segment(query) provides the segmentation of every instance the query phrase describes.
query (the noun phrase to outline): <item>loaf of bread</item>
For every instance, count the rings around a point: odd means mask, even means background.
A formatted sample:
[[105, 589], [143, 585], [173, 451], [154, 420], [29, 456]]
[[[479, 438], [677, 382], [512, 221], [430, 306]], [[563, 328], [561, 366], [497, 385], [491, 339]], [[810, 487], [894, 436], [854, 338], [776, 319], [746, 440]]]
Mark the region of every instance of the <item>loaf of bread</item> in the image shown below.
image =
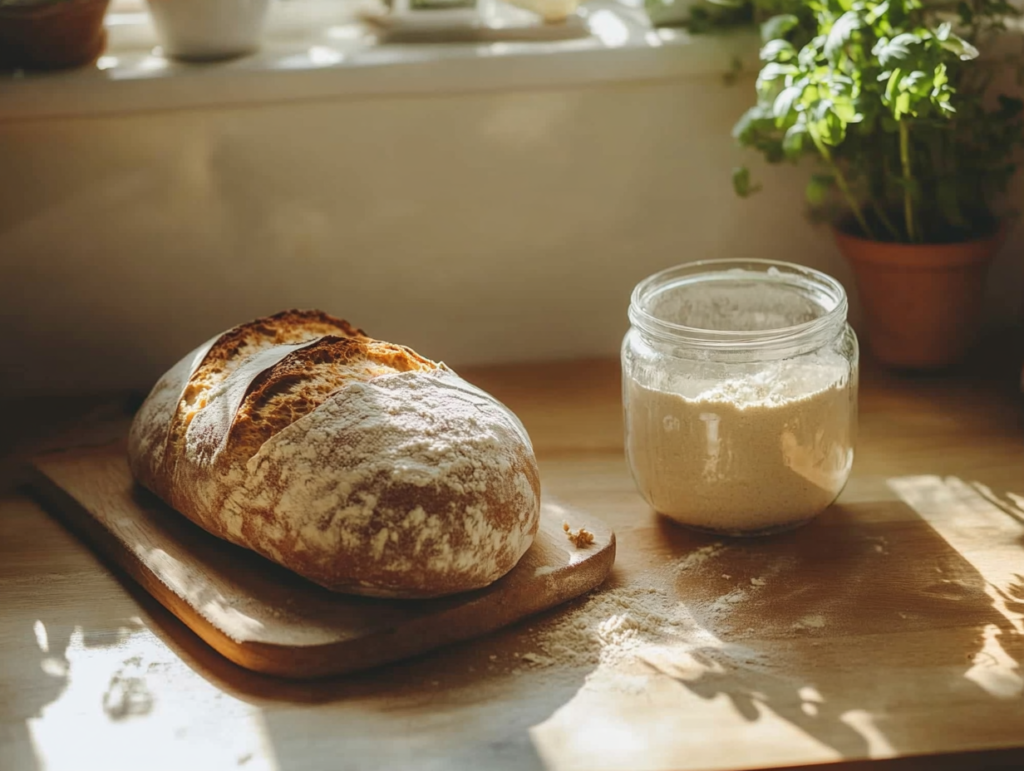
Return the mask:
[[250, 549], [330, 590], [381, 597], [427, 598], [485, 587], [511, 570], [530, 546], [538, 528], [540, 504], [539, 474], [528, 435], [515, 415], [491, 396], [464, 381], [443, 365], [432, 362], [404, 347], [372, 339], [346, 322], [317, 311], [289, 311], [232, 328], [191, 352], [160, 379], [136, 415], [129, 436], [129, 463], [136, 479], [186, 517], [218, 537]]

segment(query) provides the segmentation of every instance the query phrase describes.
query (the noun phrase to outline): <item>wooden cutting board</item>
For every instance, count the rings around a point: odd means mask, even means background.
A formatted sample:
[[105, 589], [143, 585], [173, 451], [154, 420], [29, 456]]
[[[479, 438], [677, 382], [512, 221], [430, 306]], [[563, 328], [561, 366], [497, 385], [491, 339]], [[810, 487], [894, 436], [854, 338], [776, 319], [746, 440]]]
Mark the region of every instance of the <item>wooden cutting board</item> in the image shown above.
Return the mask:
[[[252, 671], [297, 678], [309, 678], [350, 672], [417, 655], [449, 643], [480, 636], [578, 596], [600, 585], [611, 569], [615, 554], [615, 535], [600, 520], [547, 498], [543, 501], [540, 530], [533, 546], [510, 573], [486, 589], [453, 597], [422, 601], [393, 601], [341, 595], [326, 590], [255, 554], [210, 535], [133, 482], [128, 466], [123, 439], [106, 445], [47, 452], [33, 458], [35, 491], [46, 506], [107, 560], [123, 570], [217, 651], [235, 663]], [[570, 542], [563, 529], [564, 522], [593, 532], [596, 542], [580, 550]]]

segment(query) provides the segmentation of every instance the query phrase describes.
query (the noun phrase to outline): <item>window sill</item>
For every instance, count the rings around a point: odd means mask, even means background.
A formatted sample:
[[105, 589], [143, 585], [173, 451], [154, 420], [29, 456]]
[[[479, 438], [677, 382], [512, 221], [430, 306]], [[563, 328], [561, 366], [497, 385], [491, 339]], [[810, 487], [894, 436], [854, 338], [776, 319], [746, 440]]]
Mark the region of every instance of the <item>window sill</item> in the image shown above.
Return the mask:
[[591, 0], [578, 12], [587, 34], [576, 39], [481, 43], [387, 43], [380, 40], [372, 26], [358, 19], [359, 6], [309, 2], [276, 3], [262, 50], [253, 55], [223, 63], [185, 64], [161, 56], [146, 11], [112, 12], [108, 16], [109, 45], [96, 65], [60, 73], [0, 75], [0, 122], [7, 121], [336, 98], [571, 87], [618, 81], [648, 80], [725, 73], [737, 57], [751, 68], [756, 67], [757, 41], [755, 33], [744, 31], [724, 35], [692, 36], [682, 29], [654, 29], [643, 11], [612, 0]]

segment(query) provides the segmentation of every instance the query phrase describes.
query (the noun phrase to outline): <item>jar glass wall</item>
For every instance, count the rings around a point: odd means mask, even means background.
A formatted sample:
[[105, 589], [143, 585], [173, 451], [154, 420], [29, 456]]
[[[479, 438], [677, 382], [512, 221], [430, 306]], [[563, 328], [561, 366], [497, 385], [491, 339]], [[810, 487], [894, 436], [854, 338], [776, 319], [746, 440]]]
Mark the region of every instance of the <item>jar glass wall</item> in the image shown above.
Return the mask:
[[847, 321], [847, 298], [842, 286], [824, 273], [787, 263], [725, 260], [690, 263], [651, 276], [634, 289], [629, 312], [631, 326], [622, 346], [623, 392], [626, 455], [637, 488], [654, 510], [689, 527], [729, 535], [762, 535], [790, 529], [814, 518], [834, 502], [848, 480], [853, 460], [857, 421], [858, 343]]

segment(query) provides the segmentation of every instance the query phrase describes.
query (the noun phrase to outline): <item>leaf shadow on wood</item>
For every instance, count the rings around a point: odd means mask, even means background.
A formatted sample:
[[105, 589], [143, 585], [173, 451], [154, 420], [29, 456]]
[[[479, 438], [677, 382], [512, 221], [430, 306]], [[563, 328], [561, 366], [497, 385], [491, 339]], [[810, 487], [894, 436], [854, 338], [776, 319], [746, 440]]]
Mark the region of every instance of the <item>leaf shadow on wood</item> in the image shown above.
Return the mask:
[[[985, 647], [984, 630], [997, 630], [993, 638], [1017, 671], [1024, 659], [1023, 639], [1012, 619], [995, 607], [992, 589], [984, 577], [923, 518], [901, 501], [836, 506], [803, 529], [758, 541], [731, 541], [676, 577], [676, 590], [692, 617], [722, 644], [688, 649], [684, 665], [675, 666], [670, 658], [647, 662], [652, 669], [673, 679], [690, 693], [709, 701], [724, 695], [744, 721], [753, 722], [769, 711], [849, 760], [942, 749], [947, 736], [986, 735], [985, 724], [1024, 720], [1024, 701], [998, 697], [967, 677]], [[986, 710], [933, 710], [931, 705], [959, 701], [987, 704]], [[666, 539], [683, 543], [691, 538], [668, 522], [661, 524]], [[1024, 586], [1017, 584], [1006, 590], [1015, 601], [1024, 603]]]
[[[38, 735], [33, 733], [30, 723], [45, 717], [48, 710], [65, 696], [69, 688], [75, 657], [101, 649], [117, 649], [143, 626], [136, 618], [122, 618], [115, 629], [99, 629], [66, 605], [54, 600], [63, 590], [62, 584], [75, 580], [67, 576], [47, 575], [38, 578], [42, 602], [31, 604], [17, 602], [17, 583], [0, 581], [0, 618], [14, 650], [24, 651], [25, 655], [0, 664], [0, 731], [3, 749], [0, 753], [0, 767], [29, 771], [46, 766], [45, 759], [39, 756]], [[147, 708], [137, 680], [129, 678], [123, 669], [112, 677], [101, 698], [104, 711], [114, 720]], [[0, 543], [6, 559], [28, 543], [22, 534], [26, 517], [35, 515], [34, 509], [26, 502], [24, 506], [10, 507], [0, 519]], [[37, 553], [62, 547], [50, 538], [30, 545]]]

